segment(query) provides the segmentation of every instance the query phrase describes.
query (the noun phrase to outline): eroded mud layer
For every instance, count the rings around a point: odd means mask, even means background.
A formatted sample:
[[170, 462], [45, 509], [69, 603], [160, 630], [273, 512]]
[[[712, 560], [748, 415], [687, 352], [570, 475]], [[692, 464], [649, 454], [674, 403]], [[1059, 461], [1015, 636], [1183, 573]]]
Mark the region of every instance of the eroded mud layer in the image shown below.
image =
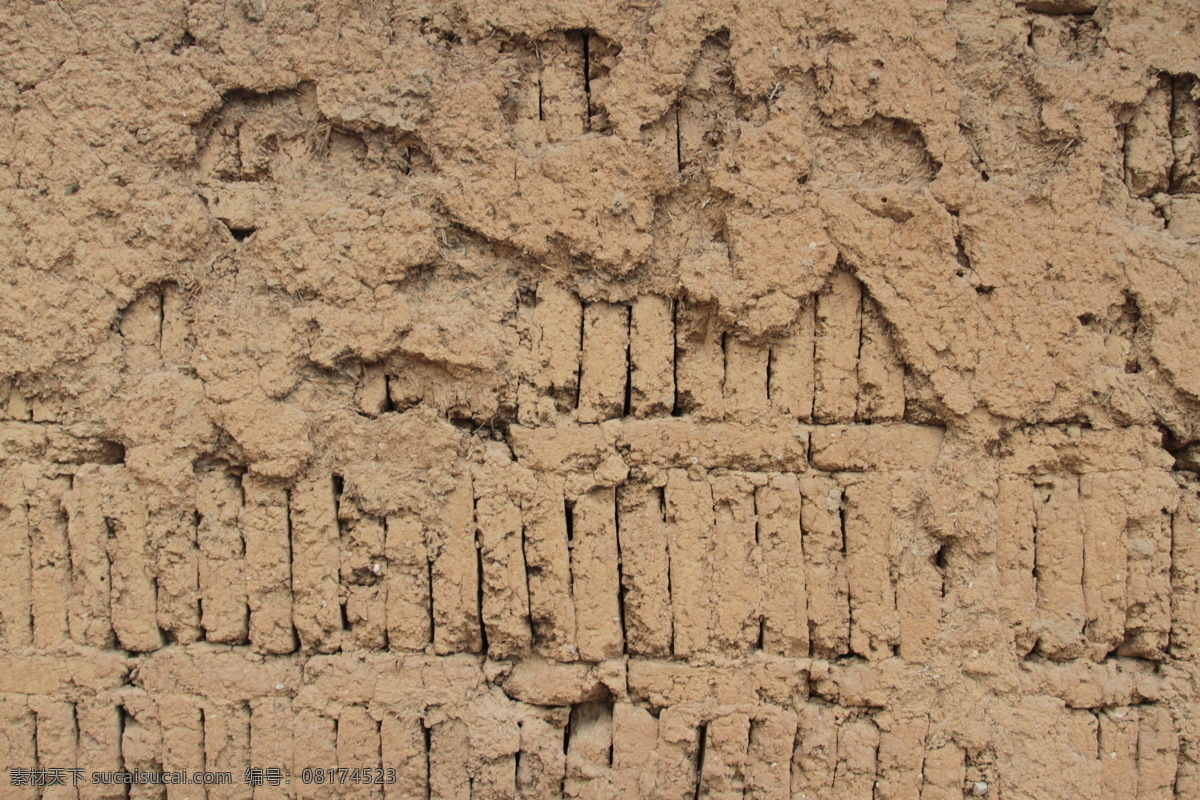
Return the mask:
[[[815, 2], [388, 3], [264, 0], [61, 2], [0, 7], [0, 795], [6, 798], [860, 798], [1200, 798], [1200, 156], [1200, 9], [1186, 0], [900, 1], [869, 7]], [[10, 786], [16, 769], [231, 771], [235, 786]], [[388, 785], [302, 782], [305, 769], [394, 770]], [[285, 769], [290, 784], [245, 786], [246, 767]]]

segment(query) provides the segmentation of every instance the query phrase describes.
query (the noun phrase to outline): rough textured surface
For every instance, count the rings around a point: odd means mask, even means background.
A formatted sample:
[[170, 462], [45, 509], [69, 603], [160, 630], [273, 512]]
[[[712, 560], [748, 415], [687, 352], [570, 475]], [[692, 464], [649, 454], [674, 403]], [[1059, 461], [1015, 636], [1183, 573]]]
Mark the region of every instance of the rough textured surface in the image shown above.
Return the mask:
[[[1200, 9], [1190, 0], [902, 0], [870, 6], [833, 0], [399, 3], [339, 0], [13, 0], [0, 18], [0, 768], [291, 770], [287, 787], [8, 788], [4, 797], [735, 798], [1200, 798], [1200, 479]], [[303, 768], [395, 768], [391, 785], [303, 786]]]

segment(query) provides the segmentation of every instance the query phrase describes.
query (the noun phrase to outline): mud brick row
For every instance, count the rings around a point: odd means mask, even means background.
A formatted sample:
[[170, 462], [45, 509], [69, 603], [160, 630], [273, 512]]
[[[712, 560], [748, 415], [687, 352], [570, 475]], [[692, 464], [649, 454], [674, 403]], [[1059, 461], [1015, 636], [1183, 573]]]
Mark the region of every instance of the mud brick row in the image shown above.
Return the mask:
[[[534, 650], [564, 660], [602, 661], [626, 652], [687, 657], [697, 653], [756, 649], [797, 657], [814, 652], [882, 657], [905, 638], [896, 610], [912, 599], [914, 613], [936, 620], [940, 582], [931, 560], [912, 565], [923, 589], [892, 588], [894, 537], [918, 537], [915, 527], [902, 528], [889, 504], [870, 500], [904, 483], [898, 479], [716, 470], [707, 474], [667, 468], [662, 486], [633, 482], [611, 487], [571, 488], [592, 477], [533, 473], [512, 463], [482, 465], [462, 474], [433, 519], [413, 513], [374, 518], [342, 496], [335, 476], [315, 477], [286, 490], [222, 469], [198, 473], [190, 504], [155, 503], [121, 465], [86, 465], [66, 477], [34, 475], [6, 484], [3, 569], [17, 600], [2, 607], [5, 650], [80, 645], [145, 653], [176, 642], [248, 643], [260, 653], [385, 649], [446, 653], [486, 651], [495, 658], [519, 657]], [[922, 650], [914, 627], [906, 653], [916, 657]]]
[[[6, 651], [54, 651], [74, 645], [139, 653], [196, 641], [247, 645], [260, 654], [377, 650], [482, 653], [501, 660], [536, 654], [562, 661], [600, 662], [623, 654], [675, 658], [759, 652], [791, 657], [849, 655], [923, 663], [936, 651], [943, 623], [947, 552], [961, 545], [933, 536], [920, 509], [944, 436], [940, 429], [902, 424], [766, 427], [670, 420], [610, 420], [598, 426], [512, 429], [512, 453], [498, 443], [418, 510], [366, 514], [333, 474], [313, 474], [288, 489], [226, 467], [199, 472], [187, 497], [157, 498], [120, 463], [7, 466], [0, 503], [4, 577], [14, 600], [0, 607], [0, 638]], [[1036, 654], [1052, 660], [1134, 658], [1195, 657], [1189, 609], [1196, 604], [1196, 488], [1141, 450], [1153, 445], [1153, 431], [1037, 429], [1008, 437], [1018, 455], [1001, 455], [995, 500], [996, 617], [1011, 631], [1014, 655]]]
[[1124, 149], [1126, 184], [1135, 196], [1149, 196], [1159, 192], [1182, 193], [1200, 193], [1200, 101], [1196, 96], [1197, 78], [1193, 75], [1171, 75], [1163, 73], [1159, 75], [1150, 88], [1145, 99], [1134, 111], [1124, 130]]
[[538, 284], [535, 301], [520, 308], [527, 350], [518, 396], [518, 419], [524, 426], [551, 424], [562, 413], [583, 424], [623, 417], [649, 418], [680, 415], [702, 420], [754, 420], [780, 416], [821, 423], [899, 420], [905, 413], [905, 371], [888, 326], [876, 304], [851, 274], [837, 271], [814, 301], [803, 307], [787, 335], [766, 344], [749, 344], [720, 329], [714, 308], [652, 295], [639, 296], [631, 303], [582, 302], [568, 290], [549, 283]]
[[996, 562], [1001, 576], [1004, 623], [1015, 632], [1013, 639], [1018, 655], [1035, 651], [1052, 660], [1086, 657], [1097, 659], [1116, 654], [1161, 660], [1165, 658], [1172, 627], [1172, 521], [1178, 502], [1178, 490], [1169, 472], [1147, 469], [1077, 474], [1002, 475], [996, 500], [998, 521]]
[[[837, 704], [809, 695], [810, 671], [760, 658], [707, 667], [637, 658], [590, 667], [526, 660], [499, 672], [473, 656], [350, 654], [261, 658], [245, 649], [195, 644], [142, 656], [136, 675], [90, 677], [78, 671], [68, 692], [43, 679], [40, 686], [23, 685], [13, 669], [0, 677], [0, 759], [4, 765], [109, 771], [223, 771], [233, 773], [232, 786], [111, 787], [86, 785], [45, 790], [11, 786], [7, 797], [124, 798], [370, 798], [615, 797], [686, 798], [965, 798], [981, 783], [997, 797], [1031, 784], [1054, 785], [1055, 758], [1082, 765], [1088, 787], [1103, 787], [1104, 797], [1170, 798], [1180, 774], [1179, 732], [1169, 709], [1154, 702], [1073, 709], [1034, 691], [995, 706], [993, 723], [968, 746], [927, 703], [904, 703], [902, 691], [869, 706]], [[333, 786], [302, 780], [305, 769], [394, 770], [392, 783]], [[247, 786], [243, 771], [250, 765], [284, 769], [291, 780], [279, 786]], [[1018, 733], [1035, 729], [1048, 735], [1035, 739]], [[5, 664], [30, 671], [34, 662]]]

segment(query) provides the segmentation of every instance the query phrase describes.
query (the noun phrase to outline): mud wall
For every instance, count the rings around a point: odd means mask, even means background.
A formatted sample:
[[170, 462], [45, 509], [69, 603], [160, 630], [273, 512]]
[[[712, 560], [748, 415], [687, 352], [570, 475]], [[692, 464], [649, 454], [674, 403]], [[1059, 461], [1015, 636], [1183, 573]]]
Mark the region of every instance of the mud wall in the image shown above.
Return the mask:
[[[88, 3], [65, 0], [0, 8], [0, 764], [4, 798], [998, 798], [1200, 798], [1200, 367], [1195, 358], [1200, 317], [1200, 11], [1184, 0], [899, 1], [870, 7], [815, 2], [375, 3], [266, 0]], [[15, 769], [231, 771], [232, 786], [11, 786]], [[304, 769], [394, 770], [389, 783], [312, 784]], [[246, 786], [248, 766], [286, 770], [290, 784]]]

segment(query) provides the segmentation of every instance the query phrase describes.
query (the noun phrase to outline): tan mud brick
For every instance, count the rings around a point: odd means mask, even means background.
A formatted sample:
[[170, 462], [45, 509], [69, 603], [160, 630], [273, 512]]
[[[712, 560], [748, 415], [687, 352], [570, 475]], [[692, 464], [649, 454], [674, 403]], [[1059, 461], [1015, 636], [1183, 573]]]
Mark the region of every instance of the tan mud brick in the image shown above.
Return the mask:
[[1126, 599], [1128, 605], [1125, 623], [1125, 640], [1118, 651], [1123, 655], [1155, 659], [1164, 658], [1171, 624], [1171, 588], [1170, 577], [1172, 550], [1171, 517], [1178, 503], [1178, 490], [1173, 480], [1164, 472], [1156, 470], [1142, 470], [1127, 476], [1122, 486], [1128, 517], [1126, 545], [1128, 553]]
[[618, 796], [629, 797], [648, 797], [652, 795], [655, 784], [655, 749], [658, 737], [658, 720], [646, 709], [634, 704], [619, 702], [612, 707], [612, 785]]
[[[46, 697], [30, 697], [30, 706], [35, 713], [37, 722], [37, 762], [41, 768], [76, 769], [77, 751], [77, 728], [75, 707], [73, 703]], [[53, 785], [44, 787], [41, 793], [42, 800], [74, 800], [78, 795], [73, 780], [68, 778], [64, 786]]]
[[110, 565], [110, 604], [113, 626], [118, 642], [123, 649], [138, 652], [153, 651], [162, 645], [162, 638], [156, 619], [156, 583], [147, 525], [147, 512], [140, 489], [126, 472], [113, 473], [115, 478], [104, 501], [108, 535], [107, 545]]
[[874, 660], [890, 656], [899, 638], [895, 591], [891, 575], [892, 529], [894, 524], [893, 481], [886, 476], [873, 476], [845, 488], [846, 515], [845, 525], [846, 559], [850, 601], [850, 646], [852, 651], [860, 656]]
[[470, 774], [462, 767], [463, 755], [469, 749], [469, 738], [467, 724], [459, 719], [449, 719], [431, 726], [430, 733], [429, 772], [429, 800], [469, 800], [471, 796], [470, 789]]
[[1168, 800], [1175, 797], [1175, 784], [1178, 767], [1179, 738], [1173, 722], [1171, 710], [1158, 704], [1138, 708], [1139, 724], [1137, 754], [1138, 773], [1137, 790], [1137, 800]]
[[1127, 560], [1126, 525], [1126, 508], [1118, 484], [1124, 480], [1120, 473], [1095, 473], [1081, 476], [1080, 481], [1084, 543], [1083, 583], [1087, 617], [1086, 634], [1094, 657], [1102, 657], [1115, 650], [1124, 638]]
[[657, 790], [653, 796], [661, 800], [687, 800], [696, 796], [698, 781], [698, 758], [700, 746], [700, 732], [699, 721], [691, 714], [676, 708], [666, 708], [659, 714], [659, 736], [655, 750], [656, 762]]
[[550, 713], [530, 715], [521, 721], [520, 736], [521, 758], [517, 773], [517, 787], [520, 796], [538, 800], [553, 800], [562, 796], [566, 768], [563, 747], [564, 727], [567, 723], [565, 715]]
[[[339, 769], [356, 770], [367, 770], [372, 777], [377, 769], [382, 769], [380, 723], [371, 717], [365, 708], [358, 706], [348, 706], [338, 715], [337, 738], [337, 765]], [[340, 787], [340, 796], [357, 800], [382, 797], [383, 784], [349, 781]]]
[[1172, 90], [1170, 76], [1162, 75], [1152, 83], [1143, 101], [1135, 109], [1129, 122], [1125, 127], [1124, 165], [1126, 182], [1131, 192], [1137, 196], [1147, 197], [1167, 189], [1173, 160], [1170, 126], [1171, 122]]
[[705, 730], [706, 739], [705, 756], [699, 778], [699, 796], [713, 800], [742, 800], [746, 786], [747, 755], [750, 733], [750, 719], [744, 713], [719, 717], [708, 723]]
[[377, 416], [386, 410], [389, 402], [389, 395], [388, 378], [385, 365], [380, 364], [364, 365], [355, 396], [358, 408], [361, 412], [370, 416]]
[[161, 285], [161, 325], [159, 333], [160, 356], [165, 361], [179, 362], [187, 358], [189, 345], [190, 325], [188, 302], [178, 284], [172, 281]]
[[302, 480], [291, 492], [290, 515], [291, 520], [293, 619], [301, 648], [307, 651], [334, 652], [339, 648], [342, 626], [338, 573], [339, 559], [339, 536], [333, 483], [329, 475]]
[[1066, 660], [1084, 655], [1083, 627], [1086, 622], [1082, 582], [1083, 576], [1083, 536], [1078, 477], [1070, 475], [1039, 478], [1035, 482], [1035, 512], [1036, 516], [1035, 561], [1037, 573], [1038, 651], [1050, 660]]
[[761, 588], [765, 581], [760, 575], [756, 536], [760, 527], [755, 511], [755, 485], [746, 474], [727, 473], [712, 476], [712, 483], [715, 523], [713, 534], [713, 638], [715, 647], [724, 651], [746, 652], [759, 645], [760, 626]]
[[562, 478], [544, 474], [539, 477], [531, 498], [523, 512], [525, 524], [525, 558], [528, 575], [530, 611], [536, 649], [544, 655], [561, 660], [573, 660], [576, 656], [576, 613], [572, 595], [572, 577], [567, 522], [567, 514]]
[[685, 468], [698, 466], [708, 469], [730, 469], [760, 472], [782, 470], [803, 473], [808, 467], [809, 434], [801, 425], [787, 424], [758, 428], [735, 423], [721, 422], [698, 424], [687, 418], [656, 420], [637, 420], [620, 425], [618, 445], [629, 450], [624, 456], [630, 466], [652, 465]]
[[[938, 637], [942, 624], [944, 591], [951, 579], [942, 573], [949, 570], [949, 563], [943, 568], [938, 566], [939, 558], [948, 562], [946, 550], [955, 546], [954, 542], [940, 542], [919, 527], [911, 517], [903, 517], [895, 522], [892, 560], [896, 564], [895, 597], [899, 629], [899, 655], [906, 660], [915, 663], [925, 663], [936, 654]], [[911, 503], [911, 490], [906, 489], [909, 498]]]
[[522, 380], [519, 401], [519, 419], [523, 425], [535, 425], [576, 407], [579, 388], [583, 306], [572, 292], [550, 281], [544, 281], [537, 284], [535, 304], [530, 307], [522, 306], [521, 314], [528, 343], [529, 373]]
[[583, 319], [583, 336], [577, 420], [582, 423], [597, 422], [622, 416], [624, 408], [628, 375], [630, 310], [628, 306], [610, 303], [596, 302], [585, 305]]
[[809, 650], [809, 626], [805, 567], [801, 528], [801, 495], [795, 475], [775, 473], [770, 475], [766, 484], [756, 490], [757, 530], [762, 562], [762, 647], [767, 653], [792, 657], [808, 656]]
[[433, 631], [431, 603], [431, 566], [425, 530], [421, 520], [415, 513], [388, 517], [386, 522], [385, 545], [387, 556], [386, 589], [386, 620], [388, 649], [399, 651], [421, 651], [430, 643]]
[[663, 657], [670, 655], [672, 636], [671, 603], [669, 588], [668, 534], [662, 489], [642, 484], [625, 484], [617, 488], [619, 544], [621, 556], [621, 577], [624, 593], [624, 617], [628, 651], [632, 655]]
[[525, 558], [523, 550], [523, 523], [517, 479], [510, 468], [493, 462], [474, 470], [475, 511], [482, 563], [483, 582], [482, 617], [490, 657], [500, 659], [518, 658], [529, 652], [532, 640]]
[[[291, 702], [287, 697], [263, 697], [251, 702], [251, 765], [265, 769], [278, 769], [290, 774], [294, 763], [294, 736], [297, 726]], [[295, 784], [299, 783], [299, 776], [291, 775], [287, 785], [272, 786], [268, 783], [253, 789], [254, 800], [290, 800], [296, 796]]]
[[239, 523], [244, 539], [246, 588], [249, 614], [248, 628], [250, 643], [256, 652], [278, 654], [292, 652], [296, 647], [297, 641], [292, 619], [292, 545], [289, 539], [289, 498], [287, 490], [273, 486], [252, 475], [244, 475], [243, 482], [244, 501]]
[[197, 540], [200, 552], [199, 567], [199, 580], [202, 599], [202, 623], [207, 641], [233, 644], [245, 642], [248, 631], [248, 614], [244, 548], [239, 522], [242, 505], [242, 490], [238, 478], [223, 471], [214, 471], [199, 476], [195, 503], [200, 519], [197, 529]]
[[757, 345], [743, 342], [733, 336], [727, 336], [725, 343], [725, 374], [723, 387], [726, 416], [731, 419], [752, 419], [764, 413], [768, 406], [768, 379], [770, 351]]
[[1195, 75], [1178, 75], [1173, 78], [1172, 94], [1171, 145], [1174, 159], [1170, 179], [1170, 191], [1175, 192], [1200, 193], [1200, 101], [1197, 97], [1197, 80]]
[[[158, 710], [163, 729], [163, 771], [168, 772], [185, 772], [189, 775], [205, 770], [205, 736], [203, 711], [198, 698], [183, 696], [168, 696], [159, 699]], [[203, 800], [206, 796], [206, 786], [184, 784], [168, 786], [167, 791], [168, 800]]]
[[325, 716], [307, 708], [298, 708], [295, 717], [294, 742], [292, 778], [298, 800], [318, 800], [331, 796], [329, 784], [320, 784], [303, 781], [304, 769], [323, 770], [328, 777], [328, 769], [337, 767], [337, 724], [335, 719]]
[[924, 784], [921, 791], [921, 800], [960, 800], [963, 796], [963, 786], [965, 778], [965, 757], [962, 749], [952, 742], [933, 744], [926, 752], [922, 773], [924, 777]]
[[[87, 775], [96, 772], [115, 772], [123, 769], [122, 750], [123, 711], [111, 699], [90, 698], [76, 704], [76, 716], [78, 735], [77, 767], [83, 769]], [[92, 784], [79, 786], [80, 800], [116, 800], [125, 796], [124, 786]]]
[[[19, 471], [6, 469], [0, 472], [0, 580], [6, 589], [7, 601], [0, 604], [0, 643], [5, 649], [12, 650], [31, 645], [33, 641], [32, 584], [32, 568], [28, 519], [28, 507], [25, 500], [24, 482]], [[86, 590], [92, 588], [85, 584], [72, 599], [72, 610], [83, 604]], [[92, 626], [91, 637], [93, 641], [102, 645], [105, 641], [100, 623]], [[108, 610], [108, 593], [106, 585], [101, 587], [105, 618]], [[85, 596], [98, 606], [99, 592], [94, 590]], [[103, 548], [105, 540], [101, 538], [98, 547]], [[105, 552], [103, 565], [107, 568], [107, 556]], [[72, 614], [73, 622], [82, 615]]]
[[929, 726], [926, 716], [917, 714], [887, 715], [886, 721], [876, 720], [880, 727], [878, 758], [879, 777], [876, 789], [878, 800], [920, 800], [924, 779], [921, 771], [925, 761], [925, 744]]
[[345, 622], [350, 628], [344, 635], [343, 648], [382, 649], [386, 644], [387, 627], [386, 622], [385, 547], [386, 534], [384, 520], [362, 513], [353, 502], [343, 500], [339, 505], [339, 522], [341, 551], [340, 584], [345, 595]]
[[157, 617], [159, 626], [170, 640], [184, 645], [200, 640], [202, 635], [199, 569], [200, 554], [197, 541], [196, 514], [191, 503], [170, 503], [151, 511], [148, 518], [148, 526], [151, 545], [156, 553], [157, 597]]
[[944, 430], [940, 427], [909, 425], [898, 423], [881, 423], [869, 425], [834, 425], [814, 427], [811, 433], [812, 440], [811, 459], [813, 467], [829, 472], [846, 471], [858, 472], [865, 471], [917, 470], [928, 468], [935, 462], [941, 452]]
[[1037, 641], [1036, 625], [1037, 587], [1035, 575], [1035, 533], [1034, 488], [1031, 480], [1024, 476], [1004, 475], [999, 478], [996, 502], [996, 563], [999, 574], [1001, 619], [1011, 636], [1016, 655], [1023, 658]]
[[839, 796], [856, 800], [872, 800], [875, 796], [875, 786], [877, 771], [877, 757], [880, 736], [878, 728], [869, 718], [859, 718], [848, 721], [841, 726], [837, 735], [837, 753], [836, 784]]
[[890, 327], [877, 303], [865, 292], [862, 296], [861, 323], [861, 337], [857, 370], [858, 394], [856, 419], [860, 421], [872, 421], [897, 420], [903, 418], [905, 409], [904, 378], [905, 369], [897, 350]]
[[630, 355], [630, 398], [631, 412], [635, 417], [642, 418], [669, 415], [673, 409], [675, 392], [674, 379], [675, 362], [674, 321], [674, 303], [667, 298], [656, 295], [639, 295], [633, 302], [630, 313], [629, 341]]
[[[157, 771], [162, 762], [163, 746], [162, 732], [155, 699], [150, 695], [141, 691], [125, 694], [122, 699], [123, 710], [119, 752], [122, 760], [121, 769], [126, 772]], [[129, 787], [127, 797], [142, 800], [165, 798], [165, 787], [151, 784], [135, 784]]]
[[1200, 481], [1186, 473], [1177, 473], [1180, 489], [1178, 505], [1172, 521], [1172, 581], [1173, 625], [1171, 633], [1172, 656], [1193, 660], [1200, 656]]
[[723, 393], [724, 371], [723, 333], [717, 327], [716, 312], [712, 307], [680, 301], [676, 308], [675, 344], [676, 352], [676, 406], [681, 413], [705, 420], [720, 420], [723, 415]]
[[678, 657], [687, 657], [708, 648], [712, 616], [710, 587], [713, 570], [712, 533], [714, 526], [712, 490], [707, 480], [694, 478], [682, 471], [671, 471], [665, 491], [669, 540], [670, 577], [673, 629], [673, 653]]
[[230, 772], [234, 777], [233, 783], [220, 786], [209, 786], [208, 796], [213, 800], [250, 800], [252, 788], [242, 780], [246, 766], [250, 764], [251, 746], [251, 711], [246, 703], [208, 703], [206, 707], [204, 719], [204, 742], [206, 771]]
[[124, 341], [126, 361], [134, 369], [148, 369], [158, 365], [160, 358], [160, 334], [162, 322], [162, 298], [156, 288], [145, 291], [123, 311], [120, 321], [120, 332]]
[[838, 762], [838, 731], [841, 721], [835, 718], [834, 709], [827, 706], [807, 704], [798, 709], [798, 728], [796, 736], [796, 746], [792, 756], [791, 787], [792, 796], [819, 798], [831, 796]]
[[503, 800], [516, 796], [516, 758], [514, 753], [490, 755], [482, 760], [475, 769], [472, 776], [471, 791], [471, 799], [490, 800]]
[[445, 509], [433, 538], [432, 604], [434, 624], [434, 650], [441, 654], [457, 652], [479, 652], [482, 646], [482, 632], [479, 602], [479, 566], [475, 532], [473, 492], [469, 472], [458, 477], [458, 483], [445, 499]]
[[70, 571], [67, 520], [63, 507], [63, 496], [69, 488], [70, 480], [65, 477], [49, 479], [44, 478], [25, 485], [28, 492], [28, 522], [31, 574], [31, 597], [33, 609], [33, 638], [35, 646], [41, 649], [50, 649], [69, 640], [68, 613], [70, 582]]
[[786, 800], [791, 797], [791, 766], [793, 749], [796, 737], [796, 714], [790, 710], [778, 710], [772, 709], [760, 718], [752, 719], [747, 754], [745, 796], [748, 800]]
[[39, 791], [37, 786], [20, 786], [13, 783], [12, 770], [34, 770], [38, 763], [36, 728], [36, 717], [24, 695], [0, 695], [0, 765], [0, 777], [6, 790], [16, 800], [31, 800], [38, 797]]
[[1126, 707], [1118, 707], [1105, 710], [1097, 714], [1099, 729], [1098, 749], [1100, 764], [1100, 778], [1099, 789], [1105, 796], [1120, 797], [1137, 797], [1137, 766], [1139, 727], [1137, 710]]
[[841, 486], [832, 477], [810, 474], [801, 477], [798, 482], [801, 493], [801, 520], [808, 612], [812, 650], [815, 655], [825, 658], [833, 658], [848, 653], [850, 623], [848, 578], [846, 564], [846, 546], [842, 521], [843, 495]]
[[769, 393], [772, 406], [781, 412], [798, 420], [807, 421], [812, 420], [815, 382], [815, 301], [801, 306], [796, 320], [791, 329], [772, 346], [770, 354], [770, 378]]
[[552, 143], [567, 141], [583, 134], [587, 126], [588, 104], [585, 86], [583, 35], [576, 32], [561, 33], [555, 32], [539, 42], [537, 50], [540, 66], [541, 108], [546, 137]]
[[584, 798], [595, 800], [611, 796], [611, 768], [613, 736], [612, 705], [601, 701], [595, 701], [578, 705], [572, 708], [566, 751], [566, 770], [563, 790], [564, 796]]
[[839, 271], [832, 274], [826, 286], [817, 296], [815, 334], [815, 376], [814, 421], [825, 423], [848, 422], [854, 420], [857, 408], [858, 382], [857, 374], [860, 338], [861, 302], [861, 284], [849, 272]]
[[396, 782], [384, 785], [384, 795], [387, 800], [401, 800], [405, 798], [424, 795], [428, 786], [428, 759], [425, 730], [421, 719], [412, 714], [388, 711], [384, 713], [381, 723], [381, 750], [384, 769], [396, 769]]
[[576, 640], [579, 658], [586, 661], [600, 661], [620, 655], [623, 649], [619, 584], [615, 497], [614, 489], [595, 489], [577, 498], [572, 510], [571, 571], [576, 623]]

